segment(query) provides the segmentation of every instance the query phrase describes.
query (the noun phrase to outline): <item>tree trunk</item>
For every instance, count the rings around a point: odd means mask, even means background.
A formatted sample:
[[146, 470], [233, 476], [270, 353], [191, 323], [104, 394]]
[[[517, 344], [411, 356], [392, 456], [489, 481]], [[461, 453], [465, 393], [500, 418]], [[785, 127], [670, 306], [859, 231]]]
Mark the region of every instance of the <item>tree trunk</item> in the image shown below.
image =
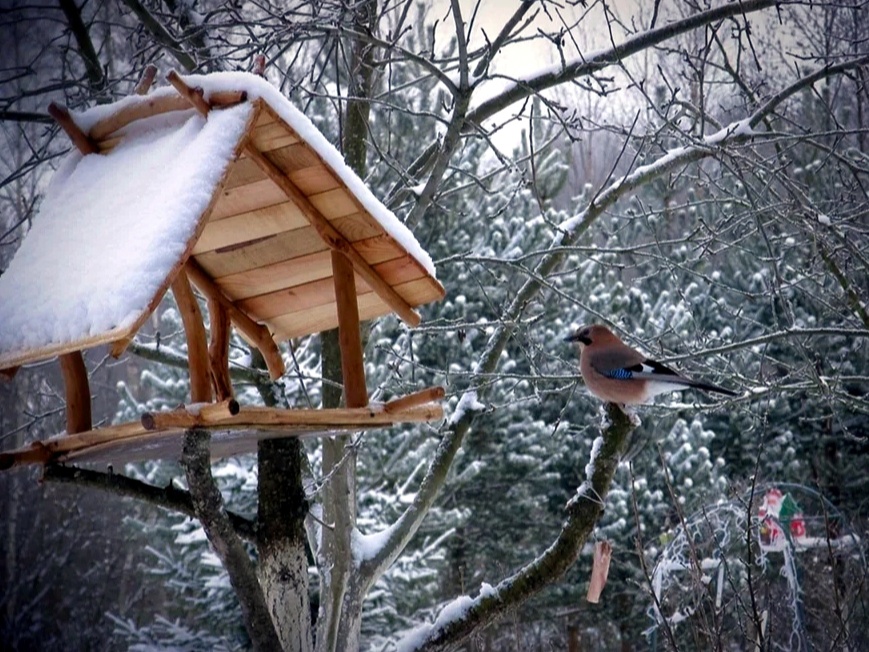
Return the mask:
[[[321, 600], [317, 630], [317, 652], [337, 650], [357, 650], [360, 644], [363, 592], [356, 569], [353, 564], [351, 537], [356, 525], [356, 451], [349, 447], [350, 438], [346, 436], [323, 440], [322, 473], [327, 479], [322, 490], [323, 520], [328, 526], [322, 528], [318, 561], [321, 579]], [[346, 102], [342, 134], [342, 148], [346, 163], [363, 179], [365, 175], [370, 104], [367, 99], [370, 95], [373, 76], [373, 49], [363, 38], [349, 41], [350, 66], [348, 72], [347, 97], [358, 99]], [[342, 382], [341, 356], [337, 329], [322, 335], [323, 407], [335, 407], [340, 404], [341, 391], [337, 384]], [[362, 33], [373, 31], [377, 16], [377, 0], [368, 0], [353, 7], [356, 30]]]
[[307, 508], [302, 479], [302, 462], [303, 448], [298, 438], [264, 440], [259, 442], [258, 453], [259, 484], [258, 489], [258, 547], [259, 563], [257, 572], [272, 619], [285, 652], [311, 652], [313, 648], [312, 626], [308, 585], [308, 562], [305, 547], [306, 538], [304, 524]]

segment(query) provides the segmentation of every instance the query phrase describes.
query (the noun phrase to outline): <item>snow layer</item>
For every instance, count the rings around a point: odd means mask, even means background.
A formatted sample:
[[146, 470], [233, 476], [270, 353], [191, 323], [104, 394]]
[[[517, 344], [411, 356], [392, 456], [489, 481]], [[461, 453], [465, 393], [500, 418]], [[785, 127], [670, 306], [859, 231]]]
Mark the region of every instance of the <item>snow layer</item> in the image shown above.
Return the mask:
[[31, 229], [5, 273], [0, 278], [0, 352], [9, 353], [68, 343], [131, 326], [139, 319], [182, 254], [228, 163], [252, 111], [249, 104], [211, 113], [208, 120], [189, 110], [140, 122], [136, 134], [105, 155], [70, 154], [53, 179]]
[[447, 603], [439, 612], [434, 622], [430, 624], [426, 623], [418, 626], [407, 632], [396, 645], [398, 652], [408, 652], [418, 649], [435, 636], [442, 630], [452, 624], [466, 617], [469, 611], [479, 605], [484, 599], [498, 597], [498, 589], [483, 581], [478, 596], [472, 598], [466, 595], [462, 595]]

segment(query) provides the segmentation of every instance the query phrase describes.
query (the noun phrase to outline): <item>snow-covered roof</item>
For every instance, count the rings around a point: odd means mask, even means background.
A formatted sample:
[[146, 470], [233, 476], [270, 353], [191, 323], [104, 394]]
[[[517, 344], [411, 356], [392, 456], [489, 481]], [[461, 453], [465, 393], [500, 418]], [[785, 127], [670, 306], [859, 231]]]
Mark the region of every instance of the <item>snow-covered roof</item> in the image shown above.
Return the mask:
[[[268, 328], [277, 341], [337, 326], [330, 246], [309, 214], [317, 211], [352, 249], [356, 259], [411, 307], [442, 298], [444, 290], [436, 280], [432, 261], [407, 228], [373, 194], [314, 125], [266, 80], [245, 72], [182, 77], [187, 86], [201, 88], [205, 101], [230, 96], [238, 99], [202, 117], [170, 86], [73, 115], [75, 123], [101, 151], [91, 154], [70, 153], [53, 179], [31, 229], [7, 270], [0, 277], [0, 370], [62, 353], [131, 338], [158, 303], [178, 271], [190, 258], [241, 311]], [[374, 290], [354, 263], [360, 319], [368, 319], [391, 312], [382, 288]], [[262, 154], [286, 180], [272, 177], [250, 155]]]

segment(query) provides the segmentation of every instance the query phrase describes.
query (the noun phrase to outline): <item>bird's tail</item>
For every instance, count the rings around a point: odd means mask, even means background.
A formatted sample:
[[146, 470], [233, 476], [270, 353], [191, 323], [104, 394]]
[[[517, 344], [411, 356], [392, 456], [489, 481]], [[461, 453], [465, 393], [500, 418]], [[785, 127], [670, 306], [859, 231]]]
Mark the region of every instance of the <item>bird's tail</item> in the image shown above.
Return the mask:
[[717, 393], [729, 396], [738, 396], [737, 393], [713, 384], [690, 380], [688, 384], [692, 387], [706, 391]]

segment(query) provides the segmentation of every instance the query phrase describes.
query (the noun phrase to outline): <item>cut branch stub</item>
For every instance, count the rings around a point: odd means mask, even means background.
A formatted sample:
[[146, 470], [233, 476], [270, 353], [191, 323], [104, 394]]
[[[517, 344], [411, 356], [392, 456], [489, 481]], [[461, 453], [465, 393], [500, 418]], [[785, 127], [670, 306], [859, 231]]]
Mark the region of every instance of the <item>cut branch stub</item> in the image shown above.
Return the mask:
[[444, 398], [445, 392], [444, 388], [439, 386], [424, 389], [409, 395], [396, 399], [390, 401], [384, 404], [384, 410], [388, 413], [399, 413], [404, 410], [413, 407], [440, 400]]
[[98, 149], [96, 145], [78, 126], [74, 121], [66, 107], [51, 101], [48, 107], [48, 113], [66, 133], [77, 149], [84, 155], [98, 153]]
[[135, 95], [146, 95], [149, 91], [152, 85], [158, 71], [157, 66], [153, 64], [149, 64], [145, 69], [141, 77], [134, 90]]
[[203, 115], [207, 115], [211, 108], [209, 104], [203, 97], [203, 92], [201, 88], [191, 88], [183, 81], [175, 70], [170, 70], [167, 76], [167, 81]]

